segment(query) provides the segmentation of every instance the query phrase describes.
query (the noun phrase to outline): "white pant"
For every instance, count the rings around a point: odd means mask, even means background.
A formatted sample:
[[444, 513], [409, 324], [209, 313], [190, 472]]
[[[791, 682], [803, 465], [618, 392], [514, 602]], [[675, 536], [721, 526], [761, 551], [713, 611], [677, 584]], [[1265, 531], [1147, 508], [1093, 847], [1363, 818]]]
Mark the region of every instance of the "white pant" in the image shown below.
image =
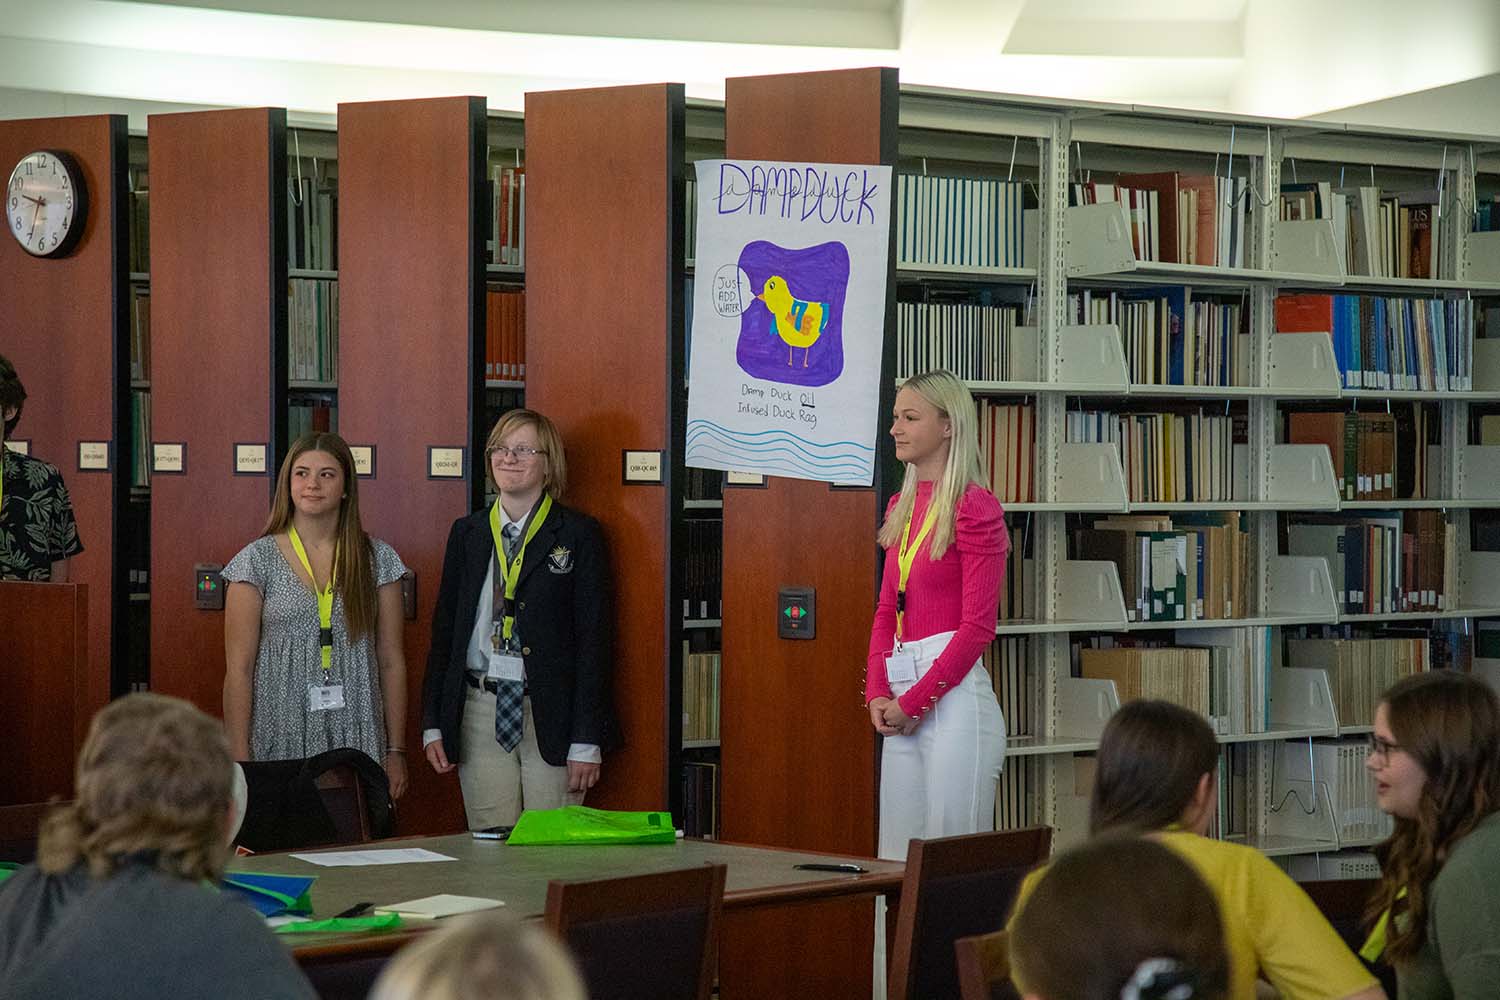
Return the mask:
[[568, 767], [550, 765], [542, 759], [537, 745], [529, 696], [524, 700], [522, 740], [513, 752], [504, 751], [495, 738], [496, 695], [482, 689], [469, 687], [467, 693], [461, 727], [462, 758], [458, 768], [467, 822], [470, 830], [515, 824], [523, 808], [550, 809], [583, 802], [583, 794], [568, 792]]
[[[905, 861], [911, 838], [926, 839], [994, 830], [995, 793], [1006, 746], [1005, 723], [989, 678], [981, 662], [976, 662], [960, 683], [943, 694], [911, 736], [885, 736], [882, 750], [878, 854], [883, 859]], [[915, 655], [918, 679], [924, 675], [955, 633], [945, 632], [903, 645]], [[912, 685], [895, 683], [893, 690], [898, 697]]]

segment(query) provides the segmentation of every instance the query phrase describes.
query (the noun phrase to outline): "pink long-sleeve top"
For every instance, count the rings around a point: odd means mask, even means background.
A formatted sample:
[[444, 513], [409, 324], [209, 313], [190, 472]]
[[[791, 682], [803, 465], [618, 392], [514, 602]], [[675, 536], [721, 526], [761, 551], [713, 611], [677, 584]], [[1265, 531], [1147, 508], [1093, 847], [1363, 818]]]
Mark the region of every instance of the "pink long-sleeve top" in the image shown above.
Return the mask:
[[[906, 593], [902, 640], [911, 641], [950, 630], [956, 632], [927, 672], [898, 700], [904, 713], [917, 719], [960, 682], [994, 638], [999, 598], [1009, 544], [1001, 505], [991, 492], [971, 483], [956, 507], [956, 539], [937, 562], [930, 558], [931, 535], [924, 540], [912, 565]], [[894, 645], [899, 543], [887, 552], [867, 663], [865, 700], [893, 696], [884, 664]], [[912, 537], [918, 532], [932, 497], [932, 482], [918, 482], [913, 512]], [[900, 498], [893, 496], [887, 508], [887, 515]]]

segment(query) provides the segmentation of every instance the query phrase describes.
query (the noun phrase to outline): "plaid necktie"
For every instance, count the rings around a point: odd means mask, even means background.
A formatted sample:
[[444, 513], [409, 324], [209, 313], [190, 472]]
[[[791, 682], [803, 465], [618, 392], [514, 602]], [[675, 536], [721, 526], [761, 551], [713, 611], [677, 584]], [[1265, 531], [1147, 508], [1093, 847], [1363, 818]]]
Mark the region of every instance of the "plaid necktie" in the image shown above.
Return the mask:
[[[524, 680], [497, 680], [495, 732], [497, 741], [506, 752], [513, 752], [521, 741], [523, 730], [524, 692]], [[507, 562], [514, 559], [518, 545], [520, 525], [508, 523], [501, 529]], [[516, 642], [514, 629], [511, 635]]]

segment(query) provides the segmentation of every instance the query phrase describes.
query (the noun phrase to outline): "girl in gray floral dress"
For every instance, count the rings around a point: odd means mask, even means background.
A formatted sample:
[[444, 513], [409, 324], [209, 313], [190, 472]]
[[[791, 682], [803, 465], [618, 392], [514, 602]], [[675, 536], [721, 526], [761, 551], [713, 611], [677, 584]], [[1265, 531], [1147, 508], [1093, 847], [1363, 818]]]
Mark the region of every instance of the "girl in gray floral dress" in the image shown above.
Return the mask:
[[403, 619], [399, 580], [407, 569], [391, 546], [364, 533], [359, 516], [357, 481], [349, 448], [336, 434], [312, 432], [297, 439], [281, 467], [273, 507], [262, 536], [243, 548], [222, 572], [227, 583], [224, 715], [233, 755], [240, 760], [303, 759], [334, 748], [355, 747], [385, 767], [393, 796], [401, 796], [406, 784], [404, 733], [406, 670], [402, 645]]

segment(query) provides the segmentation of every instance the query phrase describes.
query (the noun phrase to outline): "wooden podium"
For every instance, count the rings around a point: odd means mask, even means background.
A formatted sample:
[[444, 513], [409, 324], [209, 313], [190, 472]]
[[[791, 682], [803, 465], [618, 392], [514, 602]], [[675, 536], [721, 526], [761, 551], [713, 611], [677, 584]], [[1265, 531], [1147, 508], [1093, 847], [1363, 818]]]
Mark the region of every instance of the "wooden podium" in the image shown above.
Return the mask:
[[[0, 644], [6, 652], [0, 659], [0, 704], [5, 707], [12, 742], [7, 767], [0, 769], [0, 806], [45, 801], [54, 796], [68, 798], [72, 796], [73, 765], [89, 720], [105, 703], [90, 694], [87, 584], [51, 584], [0, 581]], [[106, 683], [93, 685], [95, 691], [109, 690]], [[107, 673], [107, 663], [98, 668]]]

